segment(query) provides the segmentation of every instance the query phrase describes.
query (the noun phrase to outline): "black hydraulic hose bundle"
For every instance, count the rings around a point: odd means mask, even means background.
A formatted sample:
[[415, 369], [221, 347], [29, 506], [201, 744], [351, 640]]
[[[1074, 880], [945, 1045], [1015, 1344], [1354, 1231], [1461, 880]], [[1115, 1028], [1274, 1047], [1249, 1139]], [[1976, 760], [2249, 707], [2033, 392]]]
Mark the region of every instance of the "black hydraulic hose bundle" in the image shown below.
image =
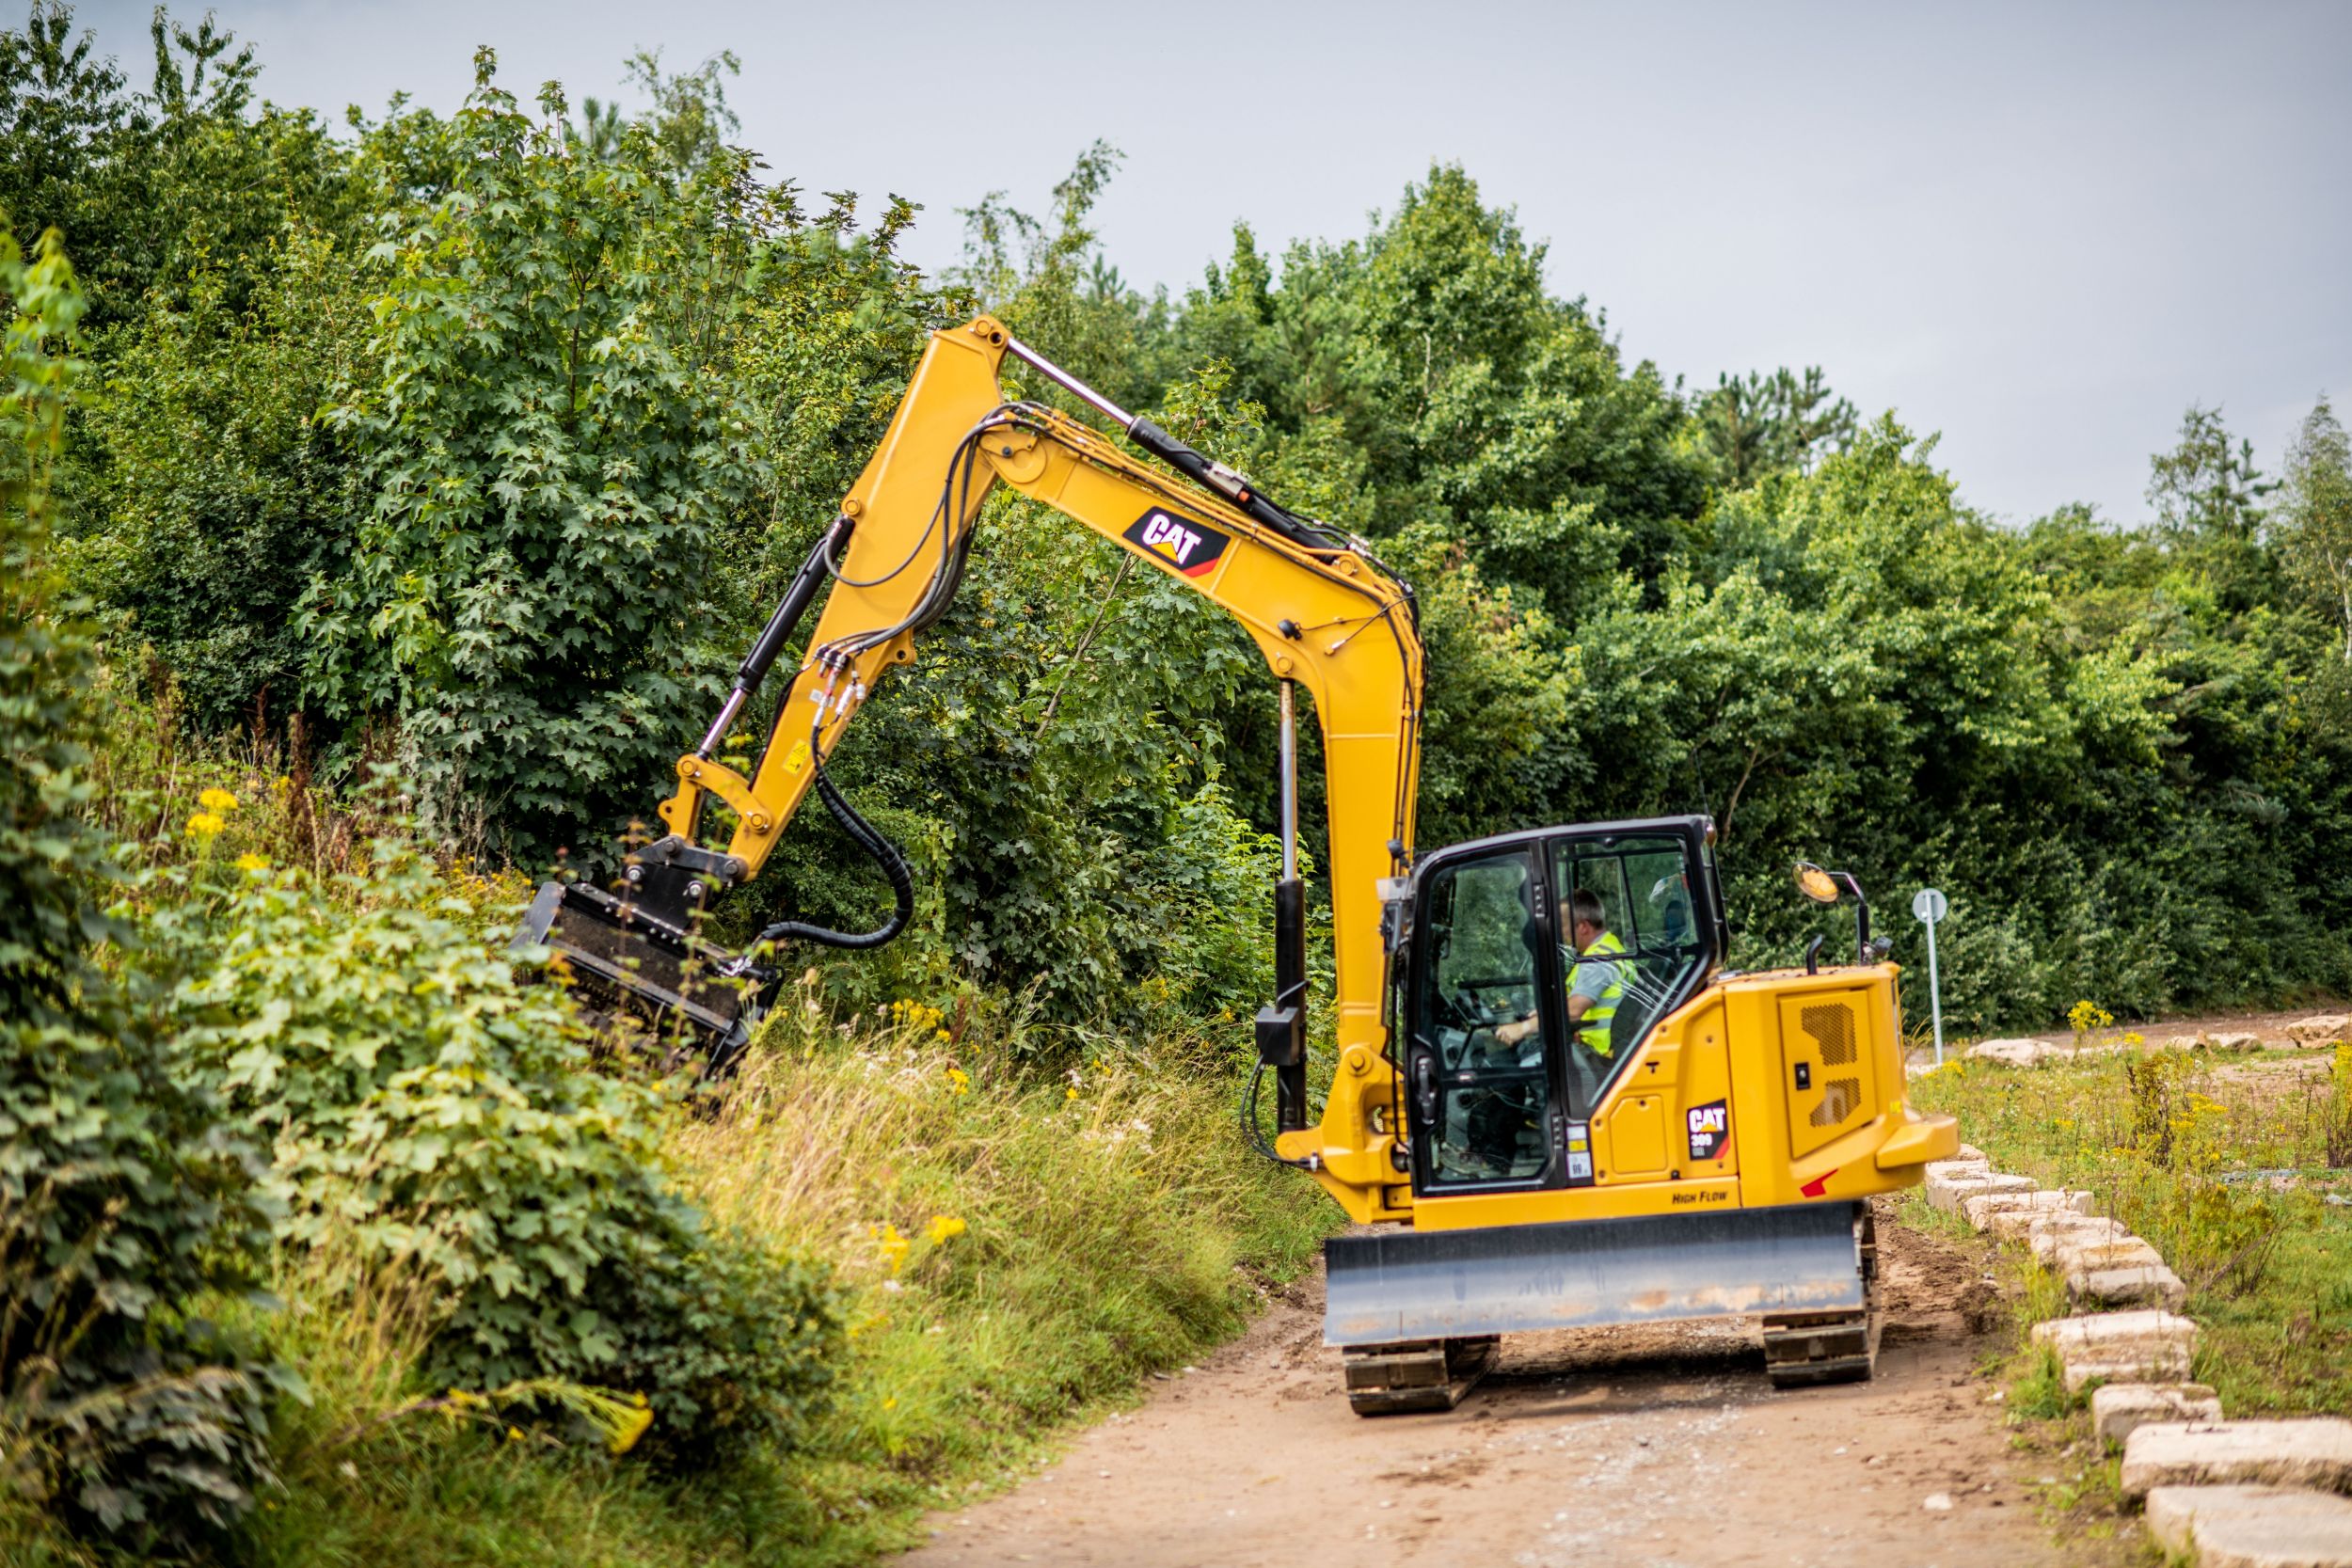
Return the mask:
[[781, 921], [763, 928], [754, 945], [796, 938], [836, 948], [863, 950], [882, 946], [903, 931], [914, 912], [914, 873], [898, 848], [854, 809], [831, 780], [816, 742], [816, 726], [812, 726], [811, 755], [815, 768], [814, 786], [832, 816], [879, 866], [894, 887], [895, 910], [882, 925], [867, 932], [848, 933], [792, 920]]

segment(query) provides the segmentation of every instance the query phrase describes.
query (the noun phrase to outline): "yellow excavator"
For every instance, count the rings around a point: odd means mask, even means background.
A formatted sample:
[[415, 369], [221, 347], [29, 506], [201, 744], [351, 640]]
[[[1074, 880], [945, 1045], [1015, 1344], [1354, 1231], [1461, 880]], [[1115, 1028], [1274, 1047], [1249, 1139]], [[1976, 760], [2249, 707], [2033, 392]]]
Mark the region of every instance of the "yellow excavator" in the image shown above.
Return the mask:
[[[1711, 820], [1691, 815], [1515, 832], [1419, 855], [1413, 839], [1424, 661], [1413, 593], [1361, 540], [1289, 512], [1237, 473], [1115, 404], [985, 316], [932, 336], [885, 436], [739, 670], [731, 693], [659, 809], [667, 834], [632, 851], [610, 890], [577, 881], [544, 885], [516, 941], [555, 948], [592, 1010], [693, 1033], [715, 1064], [741, 1049], [755, 1015], [760, 953], [789, 940], [869, 948], [898, 934], [914, 908], [909, 867], [829, 780], [825, 762], [890, 668], [907, 664], [957, 590], [987, 496], [999, 483], [1059, 510], [1217, 603], [1248, 629], [1279, 685], [1282, 877], [1275, 891], [1276, 993], [1254, 1018], [1258, 1061], [1244, 1124], [1263, 1153], [1320, 1181], [1357, 1225], [1327, 1242], [1327, 1342], [1342, 1348], [1350, 1402], [1364, 1414], [1450, 1408], [1485, 1371], [1502, 1334], [1727, 1315], [1761, 1319], [1769, 1376], [1779, 1386], [1867, 1378], [1877, 1346], [1871, 1196], [1906, 1188], [1959, 1147], [1955, 1122], [1905, 1104], [1897, 980], [1852, 877], [1800, 867], [1806, 895], [1856, 902], [1855, 961], [1762, 974], [1731, 974]], [[704, 943], [698, 925], [716, 895], [755, 876], [810, 789], [892, 881], [897, 909], [871, 932], [778, 922], [739, 958]], [[1336, 1057], [1319, 1121], [1310, 1122], [1305, 890], [1297, 873], [1295, 687], [1311, 693], [1327, 768]], [[717, 758], [771, 667], [827, 585], [823, 608], [749, 777]], [[1103, 416], [1161, 469], [1079, 420], [1000, 388], [1009, 356]], [[724, 848], [703, 843], [705, 808], [715, 799], [732, 818]], [[1275, 1082], [1274, 1137], [1266, 1142], [1257, 1094], [1266, 1074]]]

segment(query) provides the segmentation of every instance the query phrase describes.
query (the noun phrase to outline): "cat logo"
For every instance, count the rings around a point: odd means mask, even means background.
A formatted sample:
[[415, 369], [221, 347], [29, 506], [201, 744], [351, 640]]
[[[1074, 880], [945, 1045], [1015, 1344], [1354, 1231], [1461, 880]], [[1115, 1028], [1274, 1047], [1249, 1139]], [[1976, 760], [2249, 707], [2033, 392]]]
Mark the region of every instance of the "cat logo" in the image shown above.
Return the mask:
[[1693, 1161], [1720, 1161], [1728, 1150], [1728, 1112], [1725, 1101], [1720, 1100], [1690, 1108], [1687, 1114], [1690, 1158]]
[[1182, 575], [1195, 579], [1203, 577], [1213, 568], [1230, 542], [1228, 536], [1201, 523], [1155, 507], [1124, 531], [1123, 539]]

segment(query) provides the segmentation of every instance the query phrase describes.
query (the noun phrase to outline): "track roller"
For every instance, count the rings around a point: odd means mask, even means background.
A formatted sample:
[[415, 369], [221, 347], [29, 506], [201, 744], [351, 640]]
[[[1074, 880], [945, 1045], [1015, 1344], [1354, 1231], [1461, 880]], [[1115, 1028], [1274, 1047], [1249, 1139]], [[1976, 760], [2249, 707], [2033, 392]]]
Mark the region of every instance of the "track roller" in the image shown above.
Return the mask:
[[1346, 1348], [1343, 1351], [1344, 1382], [1351, 1408], [1360, 1416], [1451, 1410], [1491, 1370], [1498, 1357], [1499, 1337], [1488, 1336]]

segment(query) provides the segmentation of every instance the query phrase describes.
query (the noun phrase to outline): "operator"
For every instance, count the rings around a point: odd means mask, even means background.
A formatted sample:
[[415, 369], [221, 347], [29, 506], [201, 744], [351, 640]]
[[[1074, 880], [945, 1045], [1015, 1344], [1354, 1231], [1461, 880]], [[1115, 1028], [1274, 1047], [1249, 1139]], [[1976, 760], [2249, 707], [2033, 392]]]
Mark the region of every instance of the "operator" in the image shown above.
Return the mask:
[[[1586, 1103], [1588, 1109], [1613, 1052], [1612, 1023], [1624, 991], [1625, 973], [1619, 959], [1628, 952], [1620, 939], [1607, 927], [1605, 911], [1597, 894], [1581, 888], [1569, 898], [1570, 932], [1577, 958], [1573, 967], [1567, 1008], [1576, 1047], [1570, 1057], [1579, 1082], [1587, 1089]], [[1499, 1044], [1514, 1046], [1539, 1030], [1539, 1015], [1533, 1011], [1518, 1022], [1500, 1026], [1494, 1033]]]

